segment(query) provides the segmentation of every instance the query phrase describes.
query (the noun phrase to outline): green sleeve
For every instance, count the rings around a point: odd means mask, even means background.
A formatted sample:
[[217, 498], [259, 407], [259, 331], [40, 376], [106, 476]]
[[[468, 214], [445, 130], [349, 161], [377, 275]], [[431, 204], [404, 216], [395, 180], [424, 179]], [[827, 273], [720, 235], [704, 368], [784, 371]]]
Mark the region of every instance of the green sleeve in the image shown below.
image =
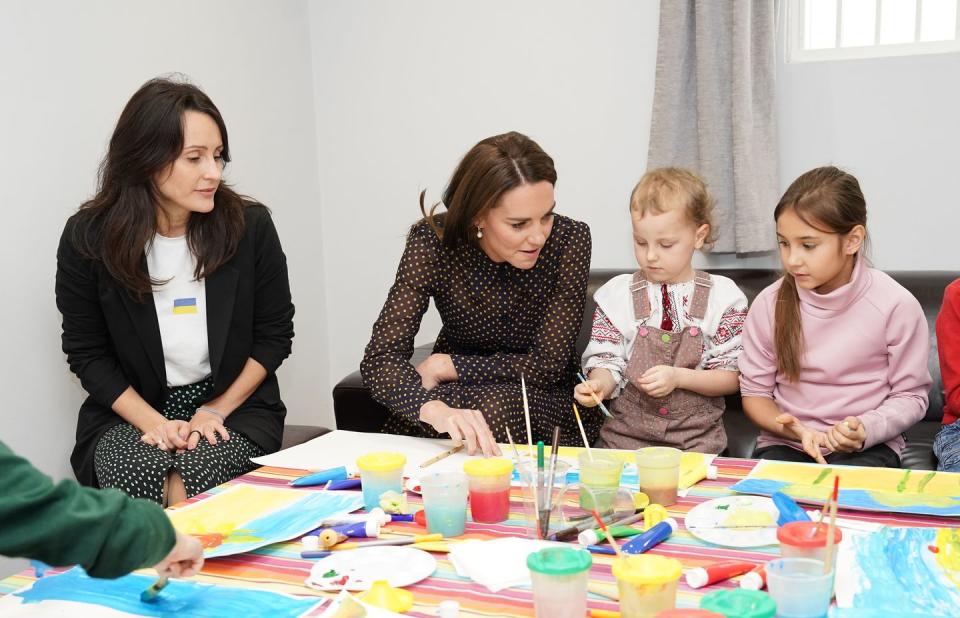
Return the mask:
[[149, 501], [130, 498], [114, 489], [100, 490], [83, 487], [70, 479], [54, 484], [51, 479], [0, 442], [0, 555], [35, 559], [56, 566], [79, 564], [93, 577], [113, 578], [126, 574], [133, 570], [155, 564], [168, 554], [175, 542], [175, 532], [164, 511], [157, 505]]

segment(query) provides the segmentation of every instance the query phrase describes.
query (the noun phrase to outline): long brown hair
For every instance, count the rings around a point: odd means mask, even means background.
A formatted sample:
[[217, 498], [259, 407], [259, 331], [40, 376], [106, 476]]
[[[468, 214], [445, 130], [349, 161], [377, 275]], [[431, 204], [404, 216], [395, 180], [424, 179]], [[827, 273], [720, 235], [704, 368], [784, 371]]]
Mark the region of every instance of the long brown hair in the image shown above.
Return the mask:
[[[162, 78], [147, 81], [130, 99], [121, 113], [99, 172], [98, 190], [93, 198], [81, 205], [71, 241], [82, 256], [102, 262], [109, 274], [138, 299], [152, 292], [152, 286], [164, 283], [151, 280], [145, 264], [145, 251], [157, 231], [158, 192], [153, 177], [179, 157], [183, 147], [183, 116], [189, 109], [205, 114], [216, 122], [222, 139], [222, 158], [225, 163], [230, 160], [228, 136], [221, 114], [207, 95], [194, 85]], [[244, 229], [243, 210], [248, 201], [222, 182], [214, 195], [214, 209], [208, 213], [191, 213], [187, 226], [187, 244], [196, 258], [195, 278], [208, 277], [230, 259], [236, 251]]]
[[444, 245], [451, 248], [464, 243], [476, 244], [476, 230], [474, 222], [495, 205], [502, 194], [520, 185], [546, 181], [555, 186], [557, 177], [552, 158], [544, 152], [537, 143], [525, 135], [515, 132], [485, 138], [468, 151], [456, 168], [443, 195], [444, 213], [435, 213], [440, 203], [433, 204], [428, 213], [425, 206], [425, 190], [420, 195], [420, 207], [424, 219], [442, 240]]
[[[854, 176], [833, 166], [812, 169], [799, 177], [788, 187], [774, 211], [775, 222], [789, 208], [805, 223], [823, 232], [845, 235], [858, 225], [866, 227], [867, 217], [865, 200], [858, 181]], [[777, 297], [775, 311], [775, 347], [779, 372], [787, 377], [788, 381], [795, 382], [799, 379], [804, 348], [801, 324], [800, 302], [795, 279], [789, 272], [785, 272]]]

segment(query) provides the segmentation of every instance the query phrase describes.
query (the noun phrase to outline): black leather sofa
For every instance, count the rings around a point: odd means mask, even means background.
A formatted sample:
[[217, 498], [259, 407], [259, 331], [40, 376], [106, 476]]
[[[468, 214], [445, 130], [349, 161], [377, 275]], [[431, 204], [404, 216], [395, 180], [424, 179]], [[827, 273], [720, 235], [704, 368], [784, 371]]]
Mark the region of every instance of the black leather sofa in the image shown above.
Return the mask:
[[[938, 360], [934, 326], [945, 287], [960, 274], [955, 272], [937, 271], [895, 271], [888, 273], [912, 293], [921, 303], [928, 323], [931, 348], [928, 364], [933, 380], [929, 396], [929, 405], [925, 419], [906, 432], [907, 445], [902, 455], [902, 463], [905, 468], [922, 469], [935, 469], [936, 462], [932, 452], [932, 442], [940, 426], [944, 401], [944, 395]], [[369, 390], [363, 385], [359, 370], [355, 371], [339, 382], [333, 390], [334, 406], [337, 427], [346, 430], [369, 432], [380, 432], [389, 411], [370, 397]], [[728, 437], [728, 450], [723, 454], [735, 457], [751, 457], [758, 431], [743, 413], [739, 395], [728, 396], [724, 421]], [[778, 271], [767, 269], [718, 269], [710, 272], [732, 278], [739, 286], [751, 302], [760, 291], [779, 277]], [[591, 271], [588, 287], [588, 297], [577, 348], [581, 353], [588, 339], [594, 305], [592, 298], [595, 291], [613, 276], [632, 271], [603, 269]], [[415, 364], [430, 354], [431, 345], [416, 348], [412, 362]]]

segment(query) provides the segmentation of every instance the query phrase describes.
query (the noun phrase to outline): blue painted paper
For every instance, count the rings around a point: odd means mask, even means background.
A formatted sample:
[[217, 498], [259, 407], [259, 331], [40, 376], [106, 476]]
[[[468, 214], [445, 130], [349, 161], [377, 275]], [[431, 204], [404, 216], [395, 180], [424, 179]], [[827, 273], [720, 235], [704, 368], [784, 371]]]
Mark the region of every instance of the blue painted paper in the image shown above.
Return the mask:
[[181, 616], [220, 618], [224, 616], [295, 618], [309, 611], [324, 600], [315, 598], [300, 598], [273, 592], [200, 583], [192, 580], [171, 580], [153, 603], [140, 602], [140, 594], [157, 579], [140, 575], [128, 575], [114, 580], [91, 578], [81, 568], [77, 567], [61, 574], [38, 579], [29, 589], [13, 593], [27, 604], [56, 600], [96, 605], [140, 616], [160, 617]]
[[[853, 537], [852, 590], [852, 609], [890, 616], [895, 607], [896, 616], [920, 615], [925, 616], [958, 616], [960, 608], [960, 530], [944, 528], [886, 528], [877, 532]], [[850, 613], [849, 616], [866, 616], [866, 613]]]

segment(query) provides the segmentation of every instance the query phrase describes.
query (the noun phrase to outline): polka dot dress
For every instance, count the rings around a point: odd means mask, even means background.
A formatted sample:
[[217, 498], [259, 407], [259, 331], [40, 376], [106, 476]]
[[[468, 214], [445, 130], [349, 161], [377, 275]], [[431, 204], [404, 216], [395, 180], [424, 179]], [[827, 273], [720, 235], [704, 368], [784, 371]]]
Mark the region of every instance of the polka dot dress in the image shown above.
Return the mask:
[[[468, 245], [447, 249], [423, 221], [411, 229], [393, 286], [375, 325], [360, 368], [373, 397], [392, 411], [383, 432], [432, 437], [439, 435], [430, 426], [419, 421], [419, 408], [428, 401], [439, 399], [451, 407], [481, 410], [497, 440], [506, 443], [506, 425], [515, 441], [527, 441], [520, 383], [521, 371], [526, 380], [534, 440], [550, 440], [554, 426], [561, 426], [561, 443], [574, 445], [582, 442], [572, 410], [574, 377], [580, 365], [575, 346], [582, 322], [591, 251], [590, 230], [585, 224], [557, 215], [551, 233], [534, 268], [522, 271], [506, 263], [494, 263], [479, 247]], [[414, 339], [432, 297], [443, 322], [433, 352], [450, 354], [459, 378], [427, 392], [411, 362]], [[603, 417], [588, 412], [581, 415], [591, 443], [597, 436]]]
[[[98, 443], [95, 452], [95, 470], [100, 487], [113, 487], [123, 491], [132, 497], [143, 498], [162, 504], [164, 482], [171, 471], [178, 471], [183, 479], [188, 498], [196, 495], [245, 473], [257, 466], [248, 459], [265, 454], [263, 449], [241, 434], [228, 428], [229, 440], [225, 441], [218, 437], [218, 444], [213, 446], [204, 438], [200, 439], [195, 449], [178, 454], [165, 451], [142, 442], [140, 432], [129, 423], [121, 423], [106, 431]], [[212, 377], [197, 383], [171, 388], [162, 412], [167, 419], [189, 421], [199, 406], [210, 398], [213, 388]]]

